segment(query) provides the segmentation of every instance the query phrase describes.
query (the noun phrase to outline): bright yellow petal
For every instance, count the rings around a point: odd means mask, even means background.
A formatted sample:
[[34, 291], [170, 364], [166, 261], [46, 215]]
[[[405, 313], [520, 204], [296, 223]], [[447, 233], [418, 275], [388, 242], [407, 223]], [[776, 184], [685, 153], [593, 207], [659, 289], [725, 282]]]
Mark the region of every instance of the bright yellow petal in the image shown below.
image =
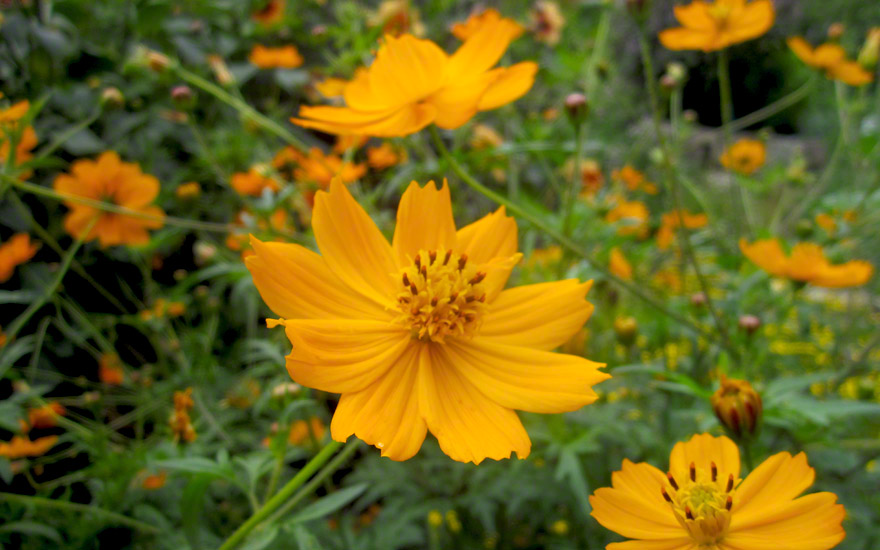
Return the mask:
[[286, 319], [344, 319], [348, 318], [390, 320], [391, 315], [380, 303], [354, 291], [330, 270], [321, 256], [297, 244], [262, 242], [251, 236], [251, 241], [255, 254], [245, 260], [246, 265], [262, 298], [272, 311]]
[[456, 79], [431, 96], [427, 101], [437, 109], [435, 120], [436, 125], [445, 129], [454, 129], [460, 127], [474, 116], [478, 109], [478, 104], [497, 76], [491, 72], [485, 72], [467, 80]]
[[713, 461], [717, 466], [719, 479], [726, 479], [731, 473], [737, 481], [740, 473], [740, 461], [739, 450], [735, 443], [725, 436], [716, 437], [709, 434], [696, 434], [688, 442], [680, 442], [675, 445], [670, 456], [670, 471], [676, 478], [683, 479], [688, 476], [689, 467], [692, 462], [700, 469], [709, 471]]
[[661, 487], [668, 485], [667, 476], [659, 469], [647, 463], [634, 463], [624, 458], [621, 470], [612, 474], [612, 487], [627, 494], [637, 500], [647, 509], [657, 510], [657, 516], [655, 520], [659, 523], [672, 527], [679, 525], [676, 520], [667, 503], [662, 496]]
[[781, 276], [785, 276], [788, 264], [788, 260], [777, 239], [768, 239], [756, 241], [750, 245], [745, 239], [741, 239], [739, 243], [740, 251], [751, 261], [758, 266], [772, 275]]
[[869, 83], [873, 81], [873, 74], [862, 67], [858, 62], [850, 61], [844, 61], [830, 67], [827, 74], [832, 78], [851, 86], [861, 86]]
[[518, 253], [506, 258], [498, 257], [477, 266], [478, 271], [486, 273], [486, 277], [482, 283], [487, 295], [487, 303], [492, 303], [502, 291], [514, 267], [518, 264], [522, 257], [522, 253]]
[[825, 265], [819, 271], [818, 275], [809, 282], [816, 286], [832, 288], [842, 288], [847, 287], [860, 286], [868, 282], [873, 275], [873, 266], [869, 262], [858, 260], [853, 260], [840, 265]]
[[160, 186], [158, 179], [150, 175], [142, 174], [137, 166], [132, 166], [137, 170], [138, 174], [127, 180], [125, 185], [121, 185], [115, 196], [115, 202], [119, 205], [131, 208], [137, 208], [151, 204], [158, 194]]
[[764, 510], [764, 514], [747, 525], [738, 521], [735, 512], [732, 516], [730, 531], [724, 539], [722, 549], [727, 550], [776, 550], [782, 548], [796, 548], [800, 550], [827, 550], [833, 548], [845, 538], [845, 532], [841, 524], [846, 514], [844, 507], [836, 502], [837, 496], [827, 492], [807, 495], [785, 504], [778, 504]]
[[599, 370], [605, 365], [576, 356], [499, 344], [477, 337], [472, 340], [451, 340], [437, 353], [448, 366], [455, 369], [484, 395], [502, 407], [532, 412], [555, 413], [576, 410], [596, 400], [597, 396], [591, 387], [611, 376]]
[[353, 198], [343, 183], [336, 179], [331, 183], [329, 192], [320, 191], [316, 194], [312, 225], [316, 241], [327, 266], [347, 285], [361, 294], [369, 297], [378, 303], [386, 303], [393, 307], [392, 301], [398, 289], [392, 277], [397, 273], [398, 267], [392, 248], [366, 212]]
[[419, 375], [419, 356], [424, 346], [410, 344], [393, 367], [372, 384], [359, 392], [343, 394], [333, 416], [331, 424], [331, 435], [335, 441], [344, 441], [352, 434], [369, 444], [374, 445], [381, 450], [381, 455], [397, 461], [407, 460], [417, 453], [426, 435], [427, 425], [419, 411], [419, 394], [417, 386]]
[[510, 19], [499, 19], [499, 20], [485, 24], [472, 36], [462, 44], [459, 48], [449, 59], [447, 74], [450, 82], [470, 80], [493, 67], [500, 59], [513, 39], [521, 32], [519, 25]]
[[419, 398], [420, 408], [431, 432], [437, 439], [443, 452], [454, 460], [478, 464], [486, 458], [498, 460], [510, 457], [513, 451], [517, 453], [518, 458], [526, 458], [530, 452], [531, 442], [516, 413], [492, 401], [459, 373], [455, 365], [448, 363], [448, 358], [438, 349], [427, 343], [423, 348], [420, 363]]
[[814, 50], [806, 40], [799, 36], [795, 36], [787, 39], [788, 46], [797, 57], [806, 64], [813, 67], [818, 67], [819, 65], [815, 57]]
[[725, 36], [729, 45], [753, 39], [763, 35], [774, 25], [775, 13], [772, 0], [754, 0], [749, 2], [733, 17], [728, 21]]
[[536, 63], [527, 61], [516, 64], [512, 66], [493, 70], [489, 74], [493, 76], [494, 80], [483, 95], [478, 104], [478, 109], [482, 111], [494, 109], [509, 103], [518, 99], [531, 89], [538, 67]]
[[480, 338], [507, 345], [529, 347], [549, 351], [565, 343], [579, 330], [592, 314], [594, 306], [584, 299], [593, 282], [583, 283], [571, 279], [563, 281], [527, 285], [505, 290], [489, 305], [480, 330]]
[[418, 131], [430, 124], [436, 115], [436, 107], [428, 104], [406, 104], [395, 110], [375, 112], [365, 112], [339, 107], [313, 107], [301, 106], [299, 116], [307, 118], [292, 118], [291, 122], [304, 127], [338, 135], [354, 134], [381, 137], [401, 137]]
[[824, 43], [817, 47], [814, 52], [814, 57], [817, 67], [828, 68], [844, 61], [846, 57], [846, 53], [841, 45], [834, 43]]
[[401, 266], [409, 265], [419, 250], [436, 251], [441, 248], [448, 250], [456, 249], [457, 239], [449, 189], [445, 180], [439, 191], [432, 180], [422, 188], [413, 180], [401, 198], [397, 212], [397, 220], [392, 245]]
[[793, 457], [787, 451], [771, 456], [746, 477], [736, 491], [733, 510], [733, 525], [748, 525], [766, 515], [772, 509], [792, 500], [813, 484], [816, 472], [808, 465], [806, 454], [800, 453]]
[[470, 260], [479, 263], [485, 263], [497, 257], [507, 258], [515, 254], [518, 248], [517, 237], [517, 228], [515, 220], [507, 215], [503, 206], [494, 212], [485, 216], [479, 220], [458, 230], [458, 246], [462, 252], [467, 253]]
[[700, 550], [690, 537], [678, 537], [680, 538], [655, 540], [635, 540], [618, 543], [611, 543], [606, 546], [606, 550]]
[[716, 37], [716, 33], [713, 33], [685, 28], [673, 28], [661, 31], [658, 36], [659, 40], [664, 47], [671, 50], [699, 50], [710, 51], [718, 48], [714, 46]]
[[[654, 540], [663, 540], [680, 539], [688, 533], [674, 519], [673, 513], [667, 503], [652, 505], [626, 491], [613, 488], [599, 488], [589, 499], [592, 509], [591, 515], [603, 526], [627, 538]], [[655, 490], [659, 493], [659, 485]]]
[[689, 4], [672, 6], [675, 17], [683, 27], [699, 30], [712, 31], [716, 26], [716, 22], [709, 12], [709, 6], [703, 1], [698, 0]]

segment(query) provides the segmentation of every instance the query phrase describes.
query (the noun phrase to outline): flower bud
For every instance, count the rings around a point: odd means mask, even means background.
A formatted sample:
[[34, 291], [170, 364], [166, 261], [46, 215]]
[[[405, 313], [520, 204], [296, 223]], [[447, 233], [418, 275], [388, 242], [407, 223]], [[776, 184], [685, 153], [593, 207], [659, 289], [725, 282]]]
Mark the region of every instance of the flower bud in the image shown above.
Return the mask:
[[231, 85], [235, 83], [235, 77], [233, 76], [224, 60], [221, 56], [215, 54], [207, 55], [207, 60], [210, 67], [213, 72], [217, 82], [223, 86]]
[[711, 403], [714, 411], [720, 422], [737, 437], [750, 436], [756, 432], [762, 415], [762, 403], [761, 398], [748, 381], [728, 378], [722, 373], [720, 388], [711, 396]]
[[181, 85], [173, 87], [170, 93], [172, 101], [176, 108], [184, 110], [189, 109], [193, 106], [195, 98], [192, 89], [185, 85]]
[[635, 339], [638, 329], [638, 325], [636, 319], [632, 317], [618, 317], [614, 322], [613, 326], [618, 340], [623, 345], [628, 346], [632, 345]]
[[869, 31], [865, 42], [858, 56], [858, 63], [865, 69], [870, 71], [876, 68], [880, 54], [880, 27], [874, 27]]
[[166, 70], [170, 64], [169, 58], [163, 54], [149, 49], [146, 53], [146, 65], [152, 70], [156, 72], [162, 72]]
[[123, 95], [119, 89], [115, 87], [106, 87], [101, 94], [101, 103], [106, 106], [115, 108], [122, 107], [125, 101]]
[[845, 29], [844, 23], [836, 22], [831, 24], [828, 28], [827, 33], [827, 37], [829, 41], [838, 41], [844, 33]]
[[740, 316], [738, 323], [739, 328], [745, 331], [750, 335], [754, 333], [761, 325], [761, 321], [759, 317], [749, 314]]
[[589, 107], [585, 96], [580, 93], [572, 93], [565, 98], [564, 105], [570, 120], [575, 124], [580, 124], [586, 117], [589, 111]]
[[698, 292], [691, 295], [690, 300], [691, 305], [695, 307], [701, 307], [706, 305], [707, 299], [706, 294], [702, 292]]

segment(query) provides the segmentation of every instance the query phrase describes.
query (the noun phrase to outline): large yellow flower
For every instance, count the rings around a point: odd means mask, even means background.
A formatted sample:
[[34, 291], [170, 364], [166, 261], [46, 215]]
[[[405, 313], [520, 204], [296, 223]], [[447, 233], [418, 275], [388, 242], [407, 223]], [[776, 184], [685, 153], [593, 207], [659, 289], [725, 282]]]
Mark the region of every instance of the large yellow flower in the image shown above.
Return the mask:
[[333, 134], [357, 134], [384, 137], [404, 136], [416, 132], [432, 123], [447, 129], [458, 128], [480, 111], [493, 109], [520, 98], [531, 88], [537, 68], [534, 62], [522, 62], [509, 67], [492, 68], [499, 60], [512, 40], [522, 29], [508, 18], [485, 23], [452, 56], [448, 55], [432, 42], [406, 34], [398, 38], [386, 35], [374, 62], [345, 86], [344, 93], [345, 107], [320, 106], [316, 107], [303, 106], [293, 123]]
[[773, 26], [775, 15], [772, 0], [715, 0], [711, 3], [700, 0], [694, 0], [691, 4], [673, 7], [675, 17], [682, 26], [661, 31], [658, 37], [663, 46], [671, 50], [702, 50], [706, 52], [720, 50], [732, 45], [759, 37], [764, 34]]
[[296, 244], [266, 243], [252, 238], [254, 253], [246, 262], [264, 302], [283, 319], [267, 321], [270, 327], [283, 325], [294, 349], [287, 357], [287, 371], [298, 384], [342, 395], [331, 422], [331, 436], [341, 442], [353, 434], [380, 449], [383, 455], [395, 460], [407, 460], [419, 450], [428, 430], [436, 436], [443, 451], [455, 460], [478, 463], [487, 458], [508, 458], [514, 450], [521, 459], [529, 454], [531, 443], [514, 409], [544, 413], [573, 411], [597, 399], [592, 386], [610, 376], [598, 370], [603, 366], [580, 357], [551, 353], [580, 329], [594, 308], [584, 298], [591, 284], [568, 280], [502, 290], [512, 269], [519, 260], [516, 223], [501, 209], [456, 231], [447, 185], [438, 190], [432, 182], [421, 189], [414, 181], [401, 198], [393, 241], [389, 243], [340, 181], [334, 179], [328, 191], [317, 192], [312, 224], [321, 256]]
[[737, 446], [728, 438], [703, 434], [694, 436], [686, 443], [680, 442], [673, 447], [667, 474], [645, 462], [636, 464], [624, 459], [621, 470], [612, 474], [612, 488], [601, 488], [590, 497], [593, 517], [607, 528], [634, 540], [609, 544], [606, 550], [826, 550], [834, 547], [846, 536], [841, 524], [845, 514], [844, 506], [836, 504], [836, 494], [826, 492], [797, 497], [813, 483], [815, 476], [804, 452], [792, 457], [787, 451], [771, 456], [744, 479], [740, 479], [740, 458]]
[[831, 264], [825, 256], [821, 247], [813, 243], [799, 243], [793, 247], [790, 255], [786, 255], [777, 239], [758, 240], [751, 244], [743, 239], [739, 244], [741, 250], [746, 257], [765, 271], [775, 276], [812, 284], [816, 286], [833, 288], [859, 286], [864, 284], [873, 276], [873, 267], [869, 262], [861, 260], [853, 260], [837, 265]]

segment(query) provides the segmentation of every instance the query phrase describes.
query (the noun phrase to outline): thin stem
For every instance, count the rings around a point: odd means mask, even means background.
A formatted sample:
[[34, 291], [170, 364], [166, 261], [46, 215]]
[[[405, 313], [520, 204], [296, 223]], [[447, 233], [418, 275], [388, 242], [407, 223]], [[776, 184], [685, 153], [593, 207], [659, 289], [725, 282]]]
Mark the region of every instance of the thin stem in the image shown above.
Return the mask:
[[30, 164], [46, 157], [53, 153], [72, 137], [81, 131], [87, 128], [98, 119], [102, 112], [100, 109], [89, 117], [67, 129], [59, 135], [51, 142], [43, 148], [36, 152], [34, 156], [28, 163]]
[[731, 133], [740, 131], [748, 127], [763, 121], [796, 104], [808, 97], [817, 80], [817, 75], [814, 75], [798, 88], [772, 103], [753, 112], [734, 120], [727, 125]]
[[330, 458], [342, 444], [336, 441], [331, 441], [314, 457], [276, 494], [271, 498], [232, 534], [221, 546], [219, 550], [232, 550], [242, 543], [250, 532], [282, 506], [311, 475], [327, 462]]
[[571, 236], [574, 207], [578, 194], [578, 189], [581, 185], [582, 179], [581, 175], [582, 153], [582, 149], [584, 130], [584, 125], [582, 121], [577, 121], [575, 124], [576, 146], [574, 161], [574, 168], [570, 183], [565, 197], [564, 212], [562, 231], [563, 235], [567, 237]]
[[[717, 69], [719, 84], [722, 121], [723, 150], [727, 151], [732, 142], [732, 131], [730, 126], [733, 119], [733, 105], [729, 71], [729, 63], [728, 52], [726, 48], [719, 51]], [[728, 173], [728, 181], [730, 185], [735, 185], [738, 189], [739, 198], [742, 204], [747, 235], [751, 237], [755, 224], [749, 198], [745, 186], [733, 180], [732, 174]]]
[[602, 13], [598, 24], [594, 41], [593, 49], [589, 58], [586, 70], [586, 84], [584, 88], [589, 102], [593, 102], [595, 98], [595, 89], [598, 84], [597, 69], [600, 59], [604, 51], [610, 31], [611, 13], [611, 3], [604, 3], [602, 9]]
[[162, 530], [154, 526], [105, 509], [94, 506], [40, 497], [15, 494], [2, 492], [0, 496], [0, 501], [4, 501], [16, 503], [26, 506], [30, 505], [40, 507], [73, 512], [92, 513], [116, 524], [125, 525], [146, 533], [159, 534]]

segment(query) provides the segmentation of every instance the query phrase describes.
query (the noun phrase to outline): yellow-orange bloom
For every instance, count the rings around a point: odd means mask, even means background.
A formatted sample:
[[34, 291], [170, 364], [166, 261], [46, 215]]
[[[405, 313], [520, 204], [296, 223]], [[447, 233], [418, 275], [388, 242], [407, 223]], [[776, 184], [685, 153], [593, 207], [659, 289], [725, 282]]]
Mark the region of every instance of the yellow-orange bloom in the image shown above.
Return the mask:
[[294, 45], [288, 45], [276, 48], [271, 48], [258, 44], [253, 46], [252, 50], [249, 56], [249, 61], [254, 65], [262, 69], [281, 68], [295, 68], [303, 65], [303, 59]]
[[294, 178], [300, 182], [311, 182], [323, 188], [328, 186], [333, 178], [338, 176], [343, 182], [348, 183], [356, 181], [366, 173], [366, 165], [348, 162], [336, 155], [327, 155], [319, 147], [314, 147], [309, 150], [307, 156], [293, 149], [291, 154], [297, 164], [293, 172]]
[[540, 41], [552, 46], [557, 44], [561, 37], [561, 31], [564, 26], [566, 21], [561, 11], [557, 2], [548, 0], [539, 0], [534, 3], [534, 8], [530, 13], [531, 23], [532, 21], [531, 29], [533, 32], [536, 40]]
[[241, 195], [260, 196], [266, 188], [276, 193], [281, 188], [278, 181], [270, 175], [265, 175], [261, 169], [257, 167], [253, 167], [247, 172], [240, 172], [234, 173], [231, 177], [231, 187]]
[[300, 108], [299, 117], [291, 119], [296, 124], [333, 134], [357, 134], [381, 137], [405, 136], [418, 131], [432, 123], [447, 129], [457, 128], [469, 120], [479, 111], [494, 109], [517, 99], [531, 88], [538, 66], [533, 62], [522, 62], [509, 67], [492, 68], [499, 60], [519, 30], [515, 23], [503, 19], [484, 26], [450, 57], [433, 42], [405, 34], [398, 38], [386, 35], [373, 63], [346, 85], [344, 92], [345, 107], [321, 106]]
[[628, 190], [635, 191], [640, 189], [649, 194], [653, 195], [658, 193], [658, 189], [655, 184], [647, 180], [644, 174], [632, 166], [628, 164], [619, 169], [612, 172], [612, 179], [622, 182]]
[[41, 456], [54, 446], [59, 437], [54, 435], [31, 440], [27, 437], [17, 436], [13, 436], [12, 440], [8, 442], [0, 442], [0, 456], [12, 459]]
[[43, 406], [36, 408], [32, 408], [28, 410], [28, 429], [41, 429], [55, 427], [57, 424], [57, 417], [66, 415], [66, 408], [58, 402], [52, 401]]
[[405, 33], [410, 33], [421, 37], [424, 33], [424, 26], [420, 20], [419, 11], [412, 7], [410, 0], [383, 0], [376, 11], [371, 13], [368, 18], [368, 25], [372, 27], [381, 27], [383, 34], [388, 34], [394, 36], [399, 36]]
[[345, 87], [350, 82], [347, 80], [334, 77], [328, 77], [314, 84], [314, 88], [322, 95], [327, 98], [333, 98], [342, 97]]
[[[478, 12], [472, 13], [465, 22], [457, 22], [452, 25], [451, 30], [452, 34], [460, 40], [465, 41], [472, 37], [485, 25], [492, 25], [503, 19], [499, 11], [491, 7]], [[514, 39], [520, 36], [525, 29], [513, 20], [507, 19], [517, 26], [519, 30], [511, 39]]]
[[625, 280], [631, 280], [633, 272], [632, 266], [618, 247], [611, 248], [609, 264], [609, 271], [614, 275]]
[[142, 482], [142, 487], [147, 490], [157, 490], [161, 488], [166, 484], [167, 478], [167, 472], [162, 471], [156, 474], [152, 474], [145, 477]]
[[763, 407], [761, 398], [748, 381], [744, 380], [727, 378], [726, 374], [722, 374], [720, 386], [711, 397], [711, 402], [714, 412], [721, 423], [737, 436], [752, 435], [756, 432], [762, 415]]
[[279, 21], [283, 17], [286, 6], [286, 0], [268, 0], [262, 8], [252, 13], [252, 18], [256, 21], [264, 25], [269, 25]]
[[622, 222], [618, 229], [618, 234], [623, 235], [636, 235], [642, 238], [647, 236], [648, 228], [648, 222], [650, 215], [648, 208], [643, 202], [637, 201], [623, 201], [618, 204], [606, 214], [605, 220], [610, 223]]
[[822, 71], [827, 78], [840, 81], [852, 86], [861, 86], [873, 82], [873, 74], [865, 69], [856, 61], [847, 60], [845, 50], [837, 43], [826, 43], [814, 48], [801, 37], [796, 36], [788, 39], [787, 43], [796, 56], [807, 65]]
[[175, 391], [174, 396], [174, 411], [169, 420], [169, 424], [171, 428], [174, 442], [184, 441], [189, 443], [195, 441], [197, 435], [195, 430], [191, 423], [189, 412], [193, 407], [194, 403], [192, 397], [192, 388], [190, 387], [183, 391]]
[[198, 182], [191, 181], [180, 184], [175, 190], [175, 195], [180, 199], [184, 200], [194, 198], [199, 196], [201, 192], [201, 188]]
[[740, 249], [747, 258], [764, 270], [772, 275], [823, 287], [838, 288], [864, 285], [872, 276], [874, 268], [868, 261], [852, 260], [843, 264], [833, 265], [828, 261], [819, 245], [812, 243], [800, 243], [794, 246], [790, 255], [786, 255], [777, 239], [759, 240], [751, 244], [743, 239], [739, 242]]
[[312, 417], [308, 421], [304, 420], [300, 420], [296, 421], [291, 425], [288, 436], [288, 443], [295, 445], [300, 445], [314, 438], [315, 441], [319, 442], [323, 439], [326, 432], [326, 427], [320, 418], [316, 417]]
[[109, 202], [152, 217], [148, 219], [98, 210], [94, 207], [70, 200], [64, 202], [70, 210], [64, 221], [65, 231], [78, 238], [96, 217], [96, 222], [83, 238], [87, 241], [98, 239], [102, 247], [118, 245], [142, 245], [150, 241], [148, 230], [163, 227], [164, 211], [151, 204], [159, 193], [159, 182], [155, 177], [142, 173], [138, 164], [122, 162], [114, 151], [103, 152], [95, 161], [85, 159], [74, 161], [68, 173], [58, 175], [53, 183], [55, 191], [64, 195], [82, 197], [91, 200]]
[[671, 50], [702, 50], [706, 52], [720, 50], [732, 45], [756, 38], [764, 34], [772, 27], [775, 17], [775, 11], [771, 0], [716, 0], [709, 2], [694, 0], [691, 4], [674, 6], [674, 15], [682, 26], [661, 31], [659, 37], [661, 44]]
[[108, 385], [121, 385], [124, 381], [124, 372], [120, 358], [114, 353], [106, 353], [101, 355], [99, 362], [99, 368], [98, 375], [101, 382]]
[[297, 244], [267, 243], [252, 239], [255, 254], [245, 262], [264, 301], [281, 319], [268, 319], [269, 327], [284, 326], [294, 348], [287, 358], [287, 371], [298, 384], [342, 395], [330, 424], [332, 439], [343, 442], [352, 434], [381, 450], [382, 455], [398, 461], [408, 459], [419, 450], [428, 430], [436, 436], [443, 451], [455, 460], [478, 463], [487, 458], [508, 458], [514, 450], [521, 459], [529, 454], [531, 443], [514, 409], [545, 413], [576, 410], [598, 398], [591, 387], [610, 376], [598, 370], [603, 366], [580, 357], [551, 353], [580, 329], [594, 308], [584, 298], [591, 284], [568, 280], [502, 290], [518, 260], [516, 223], [501, 209], [456, 231], [448, 187], [410, 185], [401, 199], [391, 245], [342, 183], [335, 179], [328, 191], [317, 192], [312, 225], [321, 256]]
[[834, 547], [846, 536], [841, 524], [846, 512], [834, 493], [824, 492], [799, 497], [815, 480], [815, 471], [809, 466], [804, 452], [794, 456], [784, 451], [768, 458], [744, 479], [740, 479], [740, 459], [738, 447], [728, 438], [702, 434], [674, 446], [666, 473], [647, 463], [634, 463], [624, 458], [621, 470], [612, 474], [612, 488], [600, 488], [589, 498], [593, 508], [591, 515], [603, 526], [633, 540], [607, 545], [607, 550], [709, 550], [761, 550], [781, 548], [788, 550], [826, 550]]
[[406, 152], [397, 149], [389, 143], [386, 142], [377, 147], [371, 147], [367, 149], [367, 164], [372, 168], [378, 170], [386, 169], [406, 161], [407, 157]]
[[728, 169], [746, 175], [751, 175], [766, 163], [766, 147], [762, 141], [743, 138], [731, 145], [720, 157], [720, 161], [723, 166]]
[[[31, 104], [26, 100], [22, 100], [5, 109], [0, 110], [0, 162], [6, 163], [13, 152], [10, 148], [10, 142], [7, 135], [18, 131], [19, 120], [25, 116], [29, 110]], [[18, 166], [32, 159], [32, 151], [38, 143], [38, 137], [32, 126], [27, 126], [22, 129], [14, 150], [15, 166]], [[23, 179], [29, 177], [31, 172], [27, 170], [18, 175]]]
[[685, 210], [666, 212], [661, 219], [661, 224], [656, 236], [658, 248], [665, 251], [675, 239], [675, 232], [682, 224], [689, 229], [697, 229], [706, 226], [708, 222], [708, 218], [706, 214], [692, 214]]
[[38, 249], [37, 245], [31, 243], [29, 235], [25, 233], [14, 234], [8, 241], [0, 245], [0, 283], [4, 283], [10, 279], [16, 266], [20, 265], [30, 260], [36, 253]]

